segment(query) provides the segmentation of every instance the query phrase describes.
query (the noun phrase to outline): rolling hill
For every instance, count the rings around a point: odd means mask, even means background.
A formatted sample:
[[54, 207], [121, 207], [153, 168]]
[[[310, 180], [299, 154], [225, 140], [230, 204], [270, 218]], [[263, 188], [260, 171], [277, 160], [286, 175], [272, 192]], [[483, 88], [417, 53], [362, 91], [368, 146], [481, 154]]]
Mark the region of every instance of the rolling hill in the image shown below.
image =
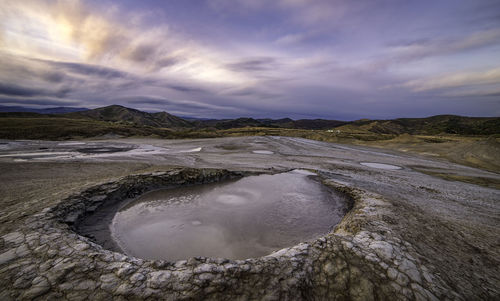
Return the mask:
[[117, 105], [112, 105], [104, 107], [85, 111], [63, 114], [64, 118], [77, 119], [90, 119], [98, 121], [119, 122], [127, 123], [142, 126], [146, 126], [164, 128], [178, 128], [193, 127], [192, 123], [181, 118], [165, 112], [149, 113]]
[[343, 125], [349, 123], [344, 121], [317, 119], [309, 119], [293, 120], [289, 118], [277, 119], [265, 119], [243, 118], [239, 118], [235, 119], [227, 119], [219, 120], [215, 119], [209, 120], [198, 120], [194, 122], [197, 127], [211, 127], [222, 130], [234, 128], [253, 127], [287, 128], [294, 129], [323, 130]]
[[11, 123], [15, 123], [22, 127], [23, 122], [29, 127], [29, 119], [34, 120], [42, 118], [53, 123], [54, 131], [57, 131], [57, 124], [62, 124], [61, 119], [87, 121], [86, 125], [92, 122], [108, 123], [115, 128], [120, 125], [130, 127], [164, 128], [180, 131], [201, 131], [205, 132], [234, 129], [249, 128], [260, 128], [310, 130], [322, 131], [335, 129], [337, 133], [348, 133], [375, 136], [396, 136], [404, 134], [417, 135], [437, 135], [441, 134], [462, 135], [500, 135], [500, 117], [466, 117], [451, 115], [440, 115], [424, 118], [403, 118], [388, 120], [371, 120], [365, 119], [354, 121], [343, 121], [319, 119], [309, 119], [293, 120], [289, 118], [277, 119], [256, 119], [252, 118], [187, 120], [173, 115], [166, 112], [150, 113], [117, 105], [113, 105], [104, 107], [88, 110], [58, 114], [41, 114], [22, 110], [18, 112], [0, 113], [0, 119], [3, 119], [3, 124], [9, 124], [5, 118], [11, 118]]
[[403, 134], [422, 135], [452, 134], [467, 135], [485, 135], [500, 134], [500, 117], [465, 117], [453, 115], [438, 115], [425, 118], [402, 118], [390, 120], [361, 120], [352, 122], [338, 128], [339, 130], [354, 131], [352, 130], [366, 131], [378, 134], [390, 134], [399, 135]]
[[19, 106], [1, 106], [0, 104], [0, 112], [28, 112], [42, 114], [62, 114], [81, 111], [85, 111], [89, 109], [86, 108], [74, 107], [56, 107], [40, 109], [36, 108], [30, 108]]

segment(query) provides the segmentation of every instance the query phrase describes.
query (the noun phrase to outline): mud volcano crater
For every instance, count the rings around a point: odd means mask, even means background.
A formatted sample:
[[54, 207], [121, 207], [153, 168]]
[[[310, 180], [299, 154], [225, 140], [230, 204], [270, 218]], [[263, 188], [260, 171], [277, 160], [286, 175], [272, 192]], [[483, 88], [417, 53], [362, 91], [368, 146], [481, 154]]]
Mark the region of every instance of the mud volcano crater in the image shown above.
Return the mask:
[[[243, 295], [256, 300], [271, 296], [270, 300], [321, 299], [331, 299], [335, 296], [348, 296], [355, 293], [371, 294], [371, 287], [355, 279], [350, 281], [349, 275], [361, 268], [373, 278], [376, 274], [363, 262], [351, 267], [347, 263], [350, 257], [351, 237], [336, 232], [350, 231], [349, 223], [356, 222], [363, 212], [373, 212], [362, 200], [356, 191], [332, 182], [327, 172], [321, 172], [316, 177], [302, 171], [276, 173], [231, 171], [219, 169], [176, 168], [166, 171], [130, 176], [94, 187], [72, 196], [34, 216], [30, 227], [42, 233], [44, 241], [52, 240], [54, 258], [59, 264], [54, 268], [58, 276], [59, 272], [74, 280], [75, 285], [89, 287], [89, 294], [97, 296], [95, 300], [110, 300], [112, 296], [132, 296], [131, 299], [194, 300], [233, 300]], [[259, 214], [235, 215], [235, 219], [244, 221], [242, 228], [249, 228], [255, 233], [265, 236], [252, 239], [245, 235], [242, 242], [230, 247], [233, 253], [222, 253], [220, 248], [209, 248], [213, 253], [184, 254], [178, 257], [170, 249], [166, 258], [133, 253], [129, 246], [153, 246], [153, 250], [161, 250], [163, 246], [140, 242], [120, 248], [111, 237], [110, 225], [117, 215], [141, 203], [142, 198], [166, 189], [174, 191], [180, 187], [192, 191], [212, 183], [229, 186], [259, 174], [278, 178], [282, 187], [265, 177], [265, 182], [274, 190], [287, 192], [283, 200], [293, 200], [298, 203], [319, 201], [311, 213], [300, 206], [284, 206], [285, 211], [298, 207], [284, 215], [280, 210], [261, 210]], [[247, 192], [219, 198], [222, 209], [247, 204], [252, 193]], [[314, 189], [311, 199], [296, 196], [287, 184], [297, 186], [297, 179], [299, 184]], [[195, 228], [205, 225], [218, 228], [208, 219], [198, 217], [186, 226]], [[258, 218], [271, 219], [270, 227], [279, 230], [274, 232], [254, 226], [262, 224]], [[165, 212], [172, 211], [172, 202], [166, 202]], [[261, 248], [245, 249], [259, 241]], [[98, 285], [100, 290], [92, 291], [90, 284]], [[185, 202], [188, 206], [199, 203], [195, 200]], [[272, 207], [280, 202], [263, 202]], [[214, 221], [226, 221], [213, 214]], [[326, 221], [317, 227], [315, 219]], [[246, 233], [236, 231], [230, 238]], [[228, 228], [237, 228], [231, 220]], [[194, 206], [196, 212], [202, 212], [201, 207]], [[285, 228], [276, 227], [288, 223], [290, 227]], [[217, 235], [207, 236], [214, 242]], [[227, 247], [227, 242], [222, 239], [222, 245]], [[166, 245], [173, 240], [165, 239]], [[245, 253], [233, 252], [243, 249]], [[370, 211], [359, 211], [365, 207]], [[59, 285], [65, 288], [66, 282]], [[346, 289], [348, 284], [353, 289]]]
[[[176, 168], [166, 171], [128, 176], [116, 181], [99, 185], [67, 198], [35, 215], [28, 222], [26, 239], [35, 239], [47, 245], [34, 247], [32, 252], [42, 252], [44, 261], [33, 264], [47, 271], [47, 281], [37, 279], [35, 288], [27, 292], [25, 296], [34, 296], [47, 291], [47, 287], [54, 286], [54, 292], [46, 300], [59, 299], [66, 294], [87, 295], [93, 300], [127, 299], [133, 300], [235, 300], [243, 296], [249, 300], [355, 300], [390, 299], [413, 300], [418, 295], [427, 294], [436, 299], [430, 291], [436, 283], [442, 286], [442, 282], [428, 275], [429, 270], [415, 258], [413, 247], [399, 236], [392, 228], [393, 206], [381, 196], [339, 183], [332, 178], [335, 174], [321, 170], [316, 177], [304, 171], [285, 170], [280, 173], [231, 171], [219, 169]], [[155, 202], [160, 204], [159, 221], [175, 222], [175, 226], [183, 225], [188, 230], [206, 226], [205, 233], [162, 231], [169, 235], [180, 233], [179, 237], [198, 242], [206, 238], [224, 250], [209, 245], [209, 252], [190, 254], [190, 247], [174, 236], [145, 242], [136, 241], [120, 246], [114, 243], [110, 226], [120, 214], [138, 216], [142, 209], [155, 207]], [[246, 181], [255, 181], [263, 178], [264, 184], [256, 182], [260, 192], [277, 192], [278, 200], [264, 201]], [[159, 257], [135, 253], [134, 245], [140, 249], [167, 250], [168, 257]], [[241, 206], [243, 214], [194, 216], [215, 209], [218, 205], [223, 211], [238, 212], [235, 207]], [[179, 223], [173, 217], [163, 216], [180, 209], [188, 211], [187, 218]], [[216, 222], [228, 222], [229, 229], [237, 231], [219, 234]], [[396, 282], [401, 273], [415, 292], [399, 286]], [[152, 227], [142, 222], [136, 225], [134, 221], [129, 229], [142, 231]], [[197, 191], [210, 188], [209, 183], [216, 183], [217, 193], [209, 198], [211, 192]], [[115, 231], [119, 243], [134, 234]], [[265, 209], [252, 212], [250, 204], [258, 204]], [[181, 255], [170, 249], [172, 245], [181, 247]], [[311, 206], [299, 206], [313, 201], [324, 201]], [[6, 239], [11, 242], [19, 238], [13, 234]], [[238, 183], [243, 183], [244, 191], [238, 191]], [[271, 229], [261, 228], [268, 220]], [[15, 252], [23, 252], [22, 246], [16, 246]], [[154, 215], [146, 218], [156, 224]], [[153, 195], [153, 203], [143, 207], [152, 200], [145, 200]], [[280, 201], [295, 203], [280, 206]], [[307, 195], [298, 196], [294, 188], [301, 192]], [[243, 230], [251, 229], [252, 238]], [[256, 253], [238, 253], [239, 249]], [[234, 220], [243, 222], [239, 229]], [[163, 233], [153, 232], [153, 239]], [[182, 194], [182, 189], [188, 190], [188, 194]], [[160, 223], [159, 229], [167, 228]]]
[[322, 184], [319, 175], [303, 170], [295, 170], [273, 174], [257, 174], [219, 170], [187, 170], [179, 171], [175, 176], [171, 173], [158, 173], [147, 176], [136, 176], [127, 178], [118, 183], [101, 186], [100, 191], [86, 192], [92, 194], [82, 202], [85, 206], [64, 217], [64, 221], [78, 233], [93, 240], [107, 249], [139, 258], [174, 261], [200, 256], [217, 258], [240, 259], [261, 257], [283, 248], [326, 235], [339, 223], [346, 211], [346, 201], [339, 193]]

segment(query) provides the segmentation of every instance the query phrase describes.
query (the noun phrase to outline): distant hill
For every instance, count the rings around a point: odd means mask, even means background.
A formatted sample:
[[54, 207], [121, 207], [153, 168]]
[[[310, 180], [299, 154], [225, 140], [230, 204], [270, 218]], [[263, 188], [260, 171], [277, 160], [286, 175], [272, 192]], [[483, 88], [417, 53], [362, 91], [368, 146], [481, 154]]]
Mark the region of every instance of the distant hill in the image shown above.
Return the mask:
[[85, 111], [64, 114], [64, 118], [79, 119], [90, 119], [98, 121], [121, 122], [144, 126], [170, 128], [176, 128], [193, 127], [192, 123], [179, 117], [170, 114], [165, 112], [149, 113], [117, 105], [113, 105], [109, 106]]
[[30, 108], [19, 106], [0, 106], [0, 112], [28, 112], [42, 114], [62, 114], [74, 112], [84, 111], [89, 110], [88, 108], [72, 107], [57, 107], [40, 109], [34, 108]]
[[289, 118], [277, 119], [265, 119], [243, 118], [238, 118], [236, 119], [210, 120], [196, 120], [195, 123], [197, 127], [213, 127], [219, 129], [226, 129], [248, 127], [264, 127], [279, 128], [302, 129], [315, 130], [330, 129], [339, 126], [349, 123], [348, 122], [333, 120], [316, 119], [312, 120], [307, 119], [293, 120]]
[[315, 119], [302, 119], [294, 121], [293, 120], [287, 123], [283, 123], [281, 127], [291, 128], [304, 129], [314, 129], [318, 130], [325, 129], [329, 129], [337, 127], [343, 125], [350, 123], [348, 122], [335, 120]]
[[366, 131], [378, 134], [394, 134], [398, 135], [407, 133], [408, 134], [432, 135], [441, 134], [479, 135], [485, 135], [500, 134], [500, 117], [465, 117], [453, 115], [438, 115], [425, 118], [402, 118], [390, 120], [362, 120], [351, 122], [344, 126], [339, 128], [339, 130], [345, 129], [349, 131], [357, 130]]
[[465, 117], [453, 115], [438, 115], [425, 118], [403, 118], [388, 120], [373, 120], [365, 119], [354, 121], [345, 121], [318, 119], [309, 119], [293, 120], [289, 118], [279, 119], [275, 120], [271, 119], [262, 119], [244, 118], [217, 120], [198, 120], [193, 122], [198, 127], [211, 127], [222, 130], [234, 128], [253, 127], [263, 127], [314, 130], [323, 130], [336, 129], [341, 131], [354, 132], [363, 132], [367, 133], [396, 135], [407, 134], [431, 135], [444, 134], [475, 135], [485, 135], [500, 134], [500, 117]]
[[[339, 133], [349, 133], [372, 136], [383, 135], [399, 135], [403, 134], [420, 135], [454, 134], [463, 135], [489, 135], [500, 134], [500, 117], [466, 117], [451, 115], [440, 115], [424, 118], [403, 118], [388, 120], [373, 120], [365, 119], [354, 121], [343, 121], [319, 119], [309, 119], [293, 120], [289, 118], [277, 119], [256, 119], [247, 117], [232, 119], [195, 119], [187, 120], [170, 114], [166, 112], [150, 113], [117, 105], [112, 105], [105, 107], [66, 113], [42, 113], [27, 111], [4, 113], [0, 111], [0, 118], [47, 118], [51, 119], [58, 118], [107, 122], [129, 126], [136, 126], [156, 128], [164, 128], [190, 130], [201, 130], [205, 132], [210, 132], [216, 130], [223, 130], [243, 128], [261, 128], [311, 130], [330, 130], [334, 129]], [[52, 108], [53, 112], [62, 112], [69, 109], [84, 109], [82, 108]]]
[[195, 123], [197, 127], [213, 127], [217, 129], [228, 129], [232, 128], [253, 127], [258, 127], [265, 126], [257, 120], [252, 118], [243, 117], [241, 118], [234, 119], [212, 120], [199, 120]]

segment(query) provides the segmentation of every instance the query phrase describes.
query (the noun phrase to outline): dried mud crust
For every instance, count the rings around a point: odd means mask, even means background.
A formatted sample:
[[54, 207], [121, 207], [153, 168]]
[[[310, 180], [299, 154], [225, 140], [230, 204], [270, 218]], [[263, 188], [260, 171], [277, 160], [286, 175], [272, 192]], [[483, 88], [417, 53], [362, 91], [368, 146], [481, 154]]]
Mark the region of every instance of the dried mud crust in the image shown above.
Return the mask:
[[[81, 300], [286, 300], [463, 300], [462, 296], [436, 273], [432, 272], [420, 259], [414, 246], [404, 240], [401, 231], [395, 230], [398, 223], [393, 204], [379, 195], [341, 184], [328, 178], [328, 174], [321, 174], [324, 183], [342, 193], [350, 200], [350, 210], [334, 231], [319, 239], [281, 250], [265, 257], [243, 260], [231, 260], [198, 257], [176, 262], [153, 261], [134, 258], [108, 250], [73, 231], [74, 227], [81, 218], [106, 204], [110, 204], [124, 198], [132, 198], [152, 189], [163, 187], [219, 181], [224, 179], [243, 176], [248, 173], [214, 169], [173, 169], [166, 171], [125, 177], [119, 181], [100, 185], [73, 196], [31, 217], [24, 226], [1, 237], [0, 272], [1, 300], [52, 300], [56, 299]], [[491, 290], [491, 295], [477, 298], [494, 298], [496, 292]]]

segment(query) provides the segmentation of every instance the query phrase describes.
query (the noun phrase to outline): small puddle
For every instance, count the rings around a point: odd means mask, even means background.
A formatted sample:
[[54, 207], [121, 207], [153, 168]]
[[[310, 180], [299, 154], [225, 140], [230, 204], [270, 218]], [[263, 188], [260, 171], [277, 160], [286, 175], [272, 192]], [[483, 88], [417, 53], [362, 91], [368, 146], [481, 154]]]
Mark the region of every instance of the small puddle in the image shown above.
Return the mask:
[[80, 145], [84, 145], [87, 143], [83, 142], [64, 142], [56, 144], [59, 146], [71, 146]]
[[128, 148], [110, 147], [94, 147], [90, 148], [85, 148], [77, 149], [78, 152], [86, 154], [104, 154], [111, 153], [124, 152], [132, 150], [132, 148]]
[[199, 147], [195, 148], [187, 150], [182, 150], [178, 152], [182, 153], [186, 153], [199, 152], [202, 150], [202, 147]]
[[274, 154], [274, 152], [265, 150], [256, 150], [251, 152], [254, 152], [252, 153], [259, 154]]
[[398, 170], [403, 169], [399, 166], [394, 165], [379, 163], [366, 162], [362, 162], [359, 164], [366, 166], [379, 169], [392, 170]]
[[312, 177], [310, 172], [302, 171], [294, 171], [273, 175], [250, 176], [236, 181], [153, 191], [143, 195], [117, 212], [110, 227], [112, 238], [126, 254], [147, 259], [159, 259], [173, 261], [198, 256], [240, 259], [264, 256], [282, 248], [291, 246], [327, 233], [340, 221], [344, 213], [344, 200]]

